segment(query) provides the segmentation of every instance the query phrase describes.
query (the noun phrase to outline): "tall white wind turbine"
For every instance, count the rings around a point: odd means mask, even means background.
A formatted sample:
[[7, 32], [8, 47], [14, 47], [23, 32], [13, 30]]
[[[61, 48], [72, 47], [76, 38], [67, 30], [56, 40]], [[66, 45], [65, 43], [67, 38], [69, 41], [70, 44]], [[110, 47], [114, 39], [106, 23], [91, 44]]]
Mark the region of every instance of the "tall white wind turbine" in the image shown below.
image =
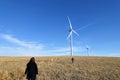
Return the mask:
[[71, 22], [69, 18], [68, 16], [68, 18], [70, 28], [68, 37], [66, 38], [69, 39], [70, 37], [70, 46], [71, 56], [73, 56], [73, 46], [72, 37], [72, 33], [74, 33], [78, 36], [80, 35], [74, 30], [73, 30]]

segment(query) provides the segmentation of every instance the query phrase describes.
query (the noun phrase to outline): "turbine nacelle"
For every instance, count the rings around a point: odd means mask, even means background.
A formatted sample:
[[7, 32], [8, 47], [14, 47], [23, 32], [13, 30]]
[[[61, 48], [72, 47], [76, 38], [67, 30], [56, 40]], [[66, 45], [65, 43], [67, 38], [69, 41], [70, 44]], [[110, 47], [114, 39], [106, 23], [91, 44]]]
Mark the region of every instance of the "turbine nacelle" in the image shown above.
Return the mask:
[[72, 32], [72, 29], [70, 29], [69, 32]]

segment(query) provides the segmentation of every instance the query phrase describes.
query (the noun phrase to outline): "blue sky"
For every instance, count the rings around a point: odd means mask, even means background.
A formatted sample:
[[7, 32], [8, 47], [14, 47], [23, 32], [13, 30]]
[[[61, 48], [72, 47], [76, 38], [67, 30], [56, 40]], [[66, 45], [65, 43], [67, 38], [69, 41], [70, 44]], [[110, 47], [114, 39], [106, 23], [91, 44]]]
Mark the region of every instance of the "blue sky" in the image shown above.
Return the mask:
[[87, 56], [86, 47], [87, 46], [89, 46], [89, 54], [92, 56], [120, 56], [120, 24], [120, 1], [118, 0], [0, 0], [0, 56], [53, 56], [70, 55], [69, 40], [67, 40], [67, 36], [69, 35], [69, 23], [67, 17], [68, 15], [70, 19], [74, 30], [79, 34], [79, 36], [73, 35], [74, 56]]

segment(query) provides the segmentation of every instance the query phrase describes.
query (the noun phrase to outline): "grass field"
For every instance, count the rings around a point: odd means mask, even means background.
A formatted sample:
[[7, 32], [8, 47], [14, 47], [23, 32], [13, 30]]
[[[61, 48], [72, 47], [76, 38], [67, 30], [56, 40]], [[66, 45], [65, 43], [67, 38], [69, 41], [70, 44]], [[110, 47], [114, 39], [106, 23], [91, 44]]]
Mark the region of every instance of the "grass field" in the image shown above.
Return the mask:
[[[73, 58], [75, 58], [75, 62], [73, 63], [71, 63], [71, 57], [64, 57], [60, 56], [62, 57], [35, 57], [37, 65], [38, 65], [39, 73], [37, 76], [37, 80], [120, 80], [120, 57], [77, 57], [77, 56]], [[26, 76], [24, 76], [23, 77], [26, 66], [26, 65], [30, 58], [31, 57], [0, 57], [0, 80], [26, 80]]]

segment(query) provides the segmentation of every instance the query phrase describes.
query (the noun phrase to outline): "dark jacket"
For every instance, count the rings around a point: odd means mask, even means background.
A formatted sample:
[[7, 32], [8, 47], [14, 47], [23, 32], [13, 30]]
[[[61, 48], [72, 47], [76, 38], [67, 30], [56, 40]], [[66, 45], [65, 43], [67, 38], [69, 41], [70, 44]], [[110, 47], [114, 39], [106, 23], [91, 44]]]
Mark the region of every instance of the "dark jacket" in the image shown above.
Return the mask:
[[36, 76], [34, 75], [38, 74], [38, 70], [37, 65], [35, 62], [30, 61], [27, 65], [27, 67], [25, 71], [25, 74], [27, 74], [27, 78], [31, 77], [32, 76]]

